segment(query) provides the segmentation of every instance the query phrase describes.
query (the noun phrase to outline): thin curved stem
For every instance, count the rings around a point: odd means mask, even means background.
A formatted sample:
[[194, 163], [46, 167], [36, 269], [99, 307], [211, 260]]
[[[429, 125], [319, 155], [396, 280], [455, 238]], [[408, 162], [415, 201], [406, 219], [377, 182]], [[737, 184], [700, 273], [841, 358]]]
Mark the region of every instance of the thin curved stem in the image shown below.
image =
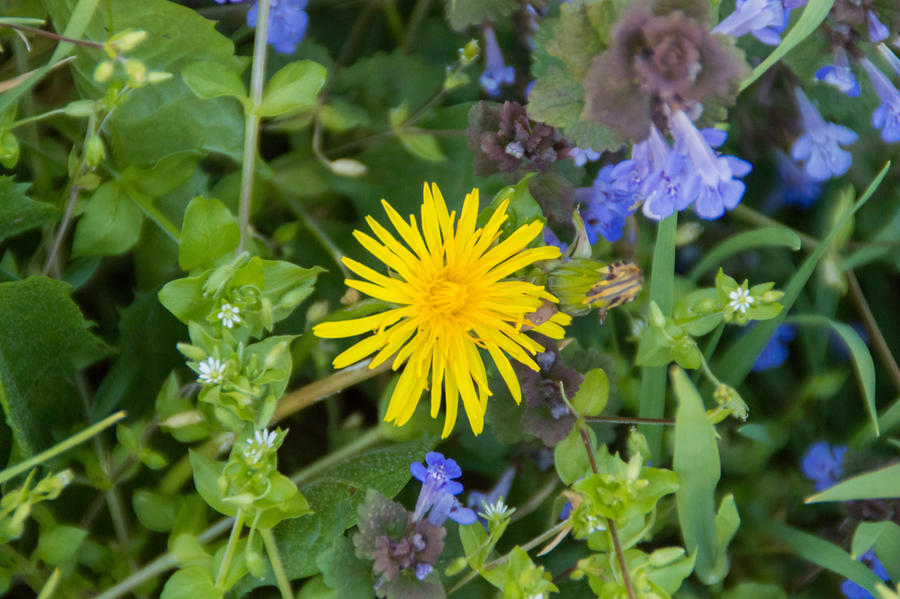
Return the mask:
[[262, 537], [276, 580], [278, 587], [283, 599], [293, 599], [294, 595], [291, 588], [290, 582], [286, 574], [274, 536], [271, 529], [259, 530], [259, 533]]
[[232, 562], [240, 535], [243, 527], [244, 513], [242, 509], [239, 509], [233, 522], [231, 531], [223, 558], [218, 571], [215, 581], [215, 586], [220, 589], [224, 590], [223, 586]]

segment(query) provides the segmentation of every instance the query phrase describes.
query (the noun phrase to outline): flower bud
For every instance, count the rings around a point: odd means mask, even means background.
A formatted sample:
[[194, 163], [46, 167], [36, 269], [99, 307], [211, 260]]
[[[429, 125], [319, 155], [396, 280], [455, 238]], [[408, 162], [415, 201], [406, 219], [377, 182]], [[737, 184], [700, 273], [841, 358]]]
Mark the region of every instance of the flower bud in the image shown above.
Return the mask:
[[123, 62], [128, 79], [128, 84], [133, 87], [141, 87], [147, 84], [147, 69], [142, 61], [135, 59], [130, 59]]
[[471, 39], [464, 47], [459, 49], [459, 60], [462, 65], [467, 66], [477, 60], [480, 54], [480, 47], [479, 42], [475, 39]]
[[107, 60], [99, 63], [95, 69], [93, 75], [94, 80], [99, 83], [103, 83], [110, 79], [114, 71], [114, 66], [113, 62]]
[[748, 417], [748, 407], [739, 394], [734, 388], [722, 383], [714, 392], [714, 398], [718, 404], [729, 411], [737, 418], [742, 421]]
[[366, 165], [356, 160], [348, 158], [342, 158], [331, 162], [328, 165], [332, 172], [340, 176], [352, 178], [356, 178], [365, 175], [367, 171]]
[[105, 150], [102, 140], [99, 135], [96, 134], [89, 137], [85, 145], [85, 159], [88, 166], [93, 167], [98, 166], [105, 156]]
[[140, 30], [135, 31], [123, 31], [113, 36], [108, 42], [112, 47], [121, 52], [126, 52], [131, 50], [143, 41], [148, 35], [146, 31]]
[[552, 271], [548, 279], [548, 288], [559, 300], [560, 310], [575, 317], [588, 313], [591, 308], [609, 309], [631, 301], [636, 297], [642, 286], [642, 272], [634, 263], [618, 262], [607, 265], [601, 262], [587, 259], [572, 259]]
[[172, 74], [168, 72], [162, 71], [150, 71], [147, 76], [147, 82], [151, 84], [155, 84], [163, 82], [168, 80], [172, 78]]
[[19, 158], [20, 152], [19, 144], [14, 134], [8, 130], [4, 130], [0, 135], [0, 165], [9, 169], [13, 168], [17, 163]]

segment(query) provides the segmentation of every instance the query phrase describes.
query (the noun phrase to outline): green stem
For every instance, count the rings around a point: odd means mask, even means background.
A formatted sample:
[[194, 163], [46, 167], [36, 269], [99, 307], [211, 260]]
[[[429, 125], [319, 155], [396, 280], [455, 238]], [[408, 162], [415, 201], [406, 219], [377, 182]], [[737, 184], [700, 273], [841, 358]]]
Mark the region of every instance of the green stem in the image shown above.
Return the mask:
[[674, 425], [675, 423], [674, 419], [660, 418], [623, 417], [607, 417], [598, 416], [594, 417], [584, 417], [584, 420], [590, 422], [625, 424], [652, 425]]
[[416, 4], [410, 17], [407, 25], [402, 48], [404, 52], [409, 52], [416, 33], [424, 18], [427, 14], [432, 0], [417, 0]]
[[270, 0], [259, 0], [258, 5], [258, 17], [255, 35], [250, 90], [250, 107], [245, 116], [244, 146], [239, 201], [239, 222], [241, 237], [237, 253], [243, 252], [248, 242], [253, 188], [258, 146], [260, 118], [257, 111], [262, 101], [264, 87], [267, 51], [267, 36]]
[[97, 434], [125, 417], [126, 412], [121, 411], [112, 415], [31, 458], [8, 468], [0, 472], [0, 484], [4, 483], [17, 475], [69, 450], [73, 447], [88, 440]]
[[[673, 213], [659, 224], [653, 258], [649, 290], [650, 300], [655, 301], [664, 314], [671, 314], [673, 306], [675, 235], [677, 227], [677, 213]], [[666, 366], [654, 366], [642, 368], [639, 410], [639, 416], [643, 418], [660, 418], [664, 416], [666, 391]], [[646, 437], [653, 462], [662, 464], [662, 428], [641, 426], [641, 431]]]
[[221, 590], [225, 590], [223, 587], [234, 556], [243, 526], [244, 516], [243, 509], [239, 509], [233, 522], [231, 531], [225, 551], [215, 581], [215, 587]]
[[36, 599], [49, 599], [54, 593], [58, 584], [61, 574], [61, 569], [56, 568], [42, 588]]
[[720, 387], [722, 385], [721, 381], [717, 378], [710, 368], [708, 363], [705, 357], [701, 353], [701, 369], [704, 374], [709, 380], [716, 388]]
[[395, 2], [395, 0], [382, 0], [382, 5], [388, 24], [390, 31], [395, 43], [399, 45], [403, 43], [404, 39], [403, 23]]
[[12, 123], [6, 129], [13, 129], [30, 124], [61, 114], [65, 114], [65, 109], [55, 109], [47, 112], [21, 119]]
[[259, 530], [264, 543], [277, 583], [278, 587], [283, 599], [293, 599], [294, 595], [285, 571], [275, 539], [271, 529]]

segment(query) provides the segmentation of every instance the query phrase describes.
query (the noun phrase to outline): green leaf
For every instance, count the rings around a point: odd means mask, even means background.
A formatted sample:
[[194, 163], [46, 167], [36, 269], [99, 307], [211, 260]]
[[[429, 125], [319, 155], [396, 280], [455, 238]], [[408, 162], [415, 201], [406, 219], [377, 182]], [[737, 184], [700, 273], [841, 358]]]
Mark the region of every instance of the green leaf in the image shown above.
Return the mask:
[[807, 4], [797, 22], [783, 38], [781, 43], [741, 82], [739, 91], [743, 91], [798, 44], [808, 37], [824, 20], [834, 4], [834, 0], [819, 0]]
[[401, 130], [397, 132], [397, 136], [405, 148], [412, 154], [427, 161], [436, 162], [441, 162], [447, 159], [433, 135], [425, 133], [405, 131]]
[[143, 218], [142, 212], [132, 199], [121, 193], [119, 184], [114, 181], [108, 181], [99, 187], [89, 199], [84, 213], [76, 226], [73, 245], [73, 256], [97, 256], [121, 254], [134, 246], [139, 239]]
[[223, 96], [230, 96], [236, 98], [244, 104], [248, 101], [246, 90], [238, 72], [220, 63], [207, 61], [203, 61], [190, 64], [181, 71], [182, 77], [186, 85], [200, 98], [207, 99]]
[[609, 396], [609, 381], [607, 376], [603, 369], [597, 368], [586, 373], [585, 377], [572, 401], [573, 405], [579, 414], [583, 416], [597, 416], [605, 409]]
[[[649, 300], [655, 301], [664, 314], [670, 314], [674, 305], [674, 278], [675, 236], [677, 228], [677, 212], [662, 221], [658, 226], [656, 243], [654, 248], [649, 287]], [[639, 416], [647, 418], [662, 418], [665, 410], [666, 378], [666, 371], [664, 366], [652, 366], [642, 368], [639, 404]], [[647, 439], [654, 463], [660, 463], [662, 456], [662, 432], [661, 427], [644, 426], [639, 428]]]
[[520, 6], [515, 0], [446, 0], [446, 12], [449, 23], [454, 30], [460, 31], [472, 25], [480, 26], [486, 22], [495, 22], [503, 19], [513, 13]]
[[[327, 471], [312, 481], [300, 485], [300, 491], [307, 499], [314, 512], [311, 516], [283, 521], [274, 530], [288, 578], [295, 579], [312, 576], [320, 570], [316, 562], [319, 555], [329, 548], [336, 537], [357, 522], [357, 508], [364, 499], [369, 489], [377, 490], [387, 497], [394, 497], [411, 478], [409, 466], [413, 461], [422, 461], [426, 453], [435, 446], [438, 437], [424, 437], [419, 439], [370, 451], [353, 458]], [[237, 595], [264, 584], [276, 584], [270, 569], [263, 579], [245, 579], [236, 590]]]
[[722, 599], [787, 599], [786, 591], [776, 584], [765, 584], [754, 582], [742, 582], [726, 592], [722, 595]]
[[337, 597], [366, 597], [371, 595], [374, 582], [371, 564], [355, 556], [353, 543], [346, 536], [342, 535], [335, 538], [331, 546], [316, 558], [316, 564], [322, 573], [325, 583], [337, 592]]
[[327, 73], [325, 67], [308, 59], [287, 64], [273, 75], [266, 86], [261, 104], [257, 109], [257, 113], [263, 117], [272, 117], [312, 109], [316, 104], [318, 94], [325, 82]]
[[866, 499], [900, 498], [900, 463], [855, 476], [845, 480], [821, 492], [808, 497], [804, 502], [812, 503]]
[[797, 234], [788, 228], [780, 227], [768, 227], [739, 233], [729, 238], [708, 252], [694, 265], [688, 276], [690, 280], [696, 282], [711, 269], [720, 264], [727, 258], [739, 252], [758, 247], [788, 247], [794, 251], [799, 250], [802, 242]]
[[880, 435], [877, 409], [875, 403], [875, 367], [870, 353], [865, 343], [857, 332], [849, 325], [836, 322], [824, 316], [811, 314], [809, 315], [796, 315], [789, 317], [787, 321], [794, 324], [831, 327], [843, 340], [850, 352], [852, 362], [855, 370], [866, 408], [873, 426], [875, 437]]
[[49, 565], [56, 566], [68, 561], [77, 551], [87, 535], [87, 531], [73, 526], [60, 525], [47, 530], [42, 528], [34, 556]]
[[28, 230], [55, 222], [59, 217], [59, 213], [54, 207], [46, 203], [32, 200], [25, 194], [31, 184], [25, 183], [16, 183], [12, 177], [0, 176], [0, 241]]
[[717, 547], [717, 559], [707, 584], [716, 584], [722, 581], [729, 572], [729, 562], [727, 548], [739, 528], [741, 521], [733, 495], [729, 494], [723, 498], [715, 517], [715, 523]]
[[855, 560], [845, 551], [836, 545], [805, 532], [788, 526], [777, 526], [776, 529], [779, 536], [786, 541], [797, 555], [814, 564], [818, 565], [849, 579], [873, 593], [875, 585], [881, 582], [877, 575], [865, 565], [859, 561]]
[[161, 593], [161, 599], [221, 599], [225, 594], [217, 589], [208, 570], [199, 566], [191, 566], [177, 571], [168, 579]]
[[[189, 151], [226, 154], [238, 162], [242, 156], [244, 114], [238, 104], [228, 98], [200, 99], [190, 90], [181, 77], [176, 76], [167, 81], [142, 88], [129, 95], [126, 103], [111, 114], [104, 127], [109, 134], [109, 154], [120, 168], [132, 165], [150, 165], [176, 152]], [[128, 58], [140, 59], [149, 69], [177, 74], [188, 65], [199, 61], [216, 62], [234, 70], [240, 69], [241, 60], [234, 55], [234, 43], [215, 29], [215, 22], [202, 16], [192, 9], [166, 0], [117, 0], [100, 3], [84, 34], [74, 37], [102, 41], [108, 39], [111, 33], [131, 28], [148, 32], [148, 39], [128, 53]], [[93, 81], [92, 74], [97, 61], [95, 48], [77, 48], [74, 53], [80, 58], [73, 64], [78, 86], [85, 97], [101, 97], [106, 87]], [[68, 18], [72, 3], [67, 0], [48, 0], [44, 4], [57, 27]]]
[[[558, 475], [564, 484], [569, 485], [593, 472], [583, 440], [577, 426], [574, 426], [566, 438], [555, 445], [554, 450], [554, 462]], [[593, 429], [587, 428], [593, 446], [596, 447], [597, 441]]]
[[108, 354], [109, 347], [89, 331], [89, 324], [71, 299], [68, 284], [37, 276], [20, 281], [0, 283], [0, 402], [16, 442], [27, 455], [48, 447], [52, 442], [52, 431], [59, 427], [67, 429], [84, 418], [82, 402], [72, 381], [74, 373]]
[[887, 571], [891, 580], [900, 580], [900, 526], [889, 520], [879, 522], [860, 522], [854, 534], [851, 547], [851, 556], [857, 559], [874, 546], [876, 555], [882, 563]]
[[852, 209], [839, 220], [819, 245], [795, 272], [784, 289], [785, 294], [781, 300], [783, 311], [775, 318], [758, 323], [737, 341], [727, 348], [711, 367], [713, 372], [722, 373], [723, 381], [734, 387], [738, 386], [751, 370], [755, 361], [799, 296], [823, 255], [828, 251], [835, 237], [847, 222], [872, 196], [888, 172], [891, 164], [889, 161], [875, 177]]
[[214, 266], [216, 260], [236, 249], [240, 242], [240, 230], [236, 221], [227, 208], [218, 199], [198, 197], [192, 200], [185, 211], [178, 257], [179, 267], [185, 271]]
[[167, 495], [146, 489], [139, 489], [132, 495], [132, 505], [134, 512], [141, 524], [150, 530], [157, 532], [167, 532], [173, 529], [178, 511], [183, 503], [182, 498], [176, 495]]
[[715, 430], [707, 418], [702, 399], [683, 370], [674, 366], [670, 370], [673, 388], [679, 404], [676, 414], [673, 470], [679, 475], [681, 484], [676, 494], [677, 512], [688, 554], [696, 552], [696, 573], [705, 584], [710, 584], [717, 579], [716, 564], [718, 557], [718, 548], [714, 499], [716, 486], [720, 476], [720, 462]]
[[208, 505], [217, 511], [225, 515], [234, 517], [237, 513], [238, 507], [235, 503], [226, 502], [219, 492], [218, 480], [224, 469], [225, 462], [216, 461], [193, 450], [189, 450], [189, 457], [193, 472], [193, 479], [196, 490]]

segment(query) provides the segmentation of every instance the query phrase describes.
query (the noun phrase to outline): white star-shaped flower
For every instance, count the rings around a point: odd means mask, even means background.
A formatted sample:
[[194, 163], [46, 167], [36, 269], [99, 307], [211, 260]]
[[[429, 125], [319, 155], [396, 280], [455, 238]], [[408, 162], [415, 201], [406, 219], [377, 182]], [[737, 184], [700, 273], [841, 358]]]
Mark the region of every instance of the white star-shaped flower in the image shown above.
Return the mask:
[[217, 358], [209, 357], [205, 360], [198, 363], [198, 369], [200, 373], [198, 377], [198, 381], [205, 385], [221, 383], [224, 379], [224, 373], [227, 366]]
[[728, 293], [728, 297], [732, 300], [727, 304], [736, 314], [739, 310], [741, 314], [745, 314], [754, 300], [747, 289], [739, 288]]
[[273, 449], [277, 436], [276, 432], [264, 429], [255, 431], [254, 437], [246, 439], [247, 447], [244, 452], [248, 461], [255, 464], [262, 460], [264, 456]]
[[241, 323], [240, 311], [239, 307], [231, 305], [230, 303], [223, 303], [219, 311], [216, 316], [226, 328], [230, 329], [235, 325], [233, 324]]
[[485, 520], [500, 519], [508, 517], [514, 510], [505, 505], [502, 497], [489, 504], [484, 502], [482, 503], [483, 511], [479, 513]]

